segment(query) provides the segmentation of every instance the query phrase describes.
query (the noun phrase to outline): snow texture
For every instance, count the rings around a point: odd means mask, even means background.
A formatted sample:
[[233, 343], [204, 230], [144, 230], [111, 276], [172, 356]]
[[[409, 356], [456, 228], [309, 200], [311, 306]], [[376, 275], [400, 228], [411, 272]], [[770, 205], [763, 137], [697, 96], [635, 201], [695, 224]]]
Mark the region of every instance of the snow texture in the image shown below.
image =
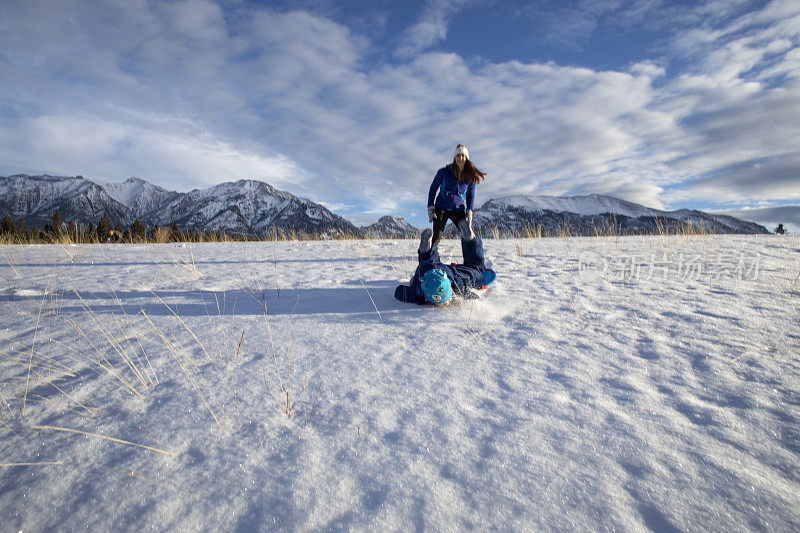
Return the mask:
[[[394, 301], [394, 286], [408, 282], [415, 268], [417, 243], [412, 240], [140, 245], [2, 246], [0, 314], [0, 513], [3, 530], [434, 530], [797, 530], [800, 526], [800, 336], [798, 325], [800, 245], [793, 235], [485, 240], [497, 279], [487, 296], [442, 309]], [[445, 240], [442, 257], [458, 261], [458, 242]]]

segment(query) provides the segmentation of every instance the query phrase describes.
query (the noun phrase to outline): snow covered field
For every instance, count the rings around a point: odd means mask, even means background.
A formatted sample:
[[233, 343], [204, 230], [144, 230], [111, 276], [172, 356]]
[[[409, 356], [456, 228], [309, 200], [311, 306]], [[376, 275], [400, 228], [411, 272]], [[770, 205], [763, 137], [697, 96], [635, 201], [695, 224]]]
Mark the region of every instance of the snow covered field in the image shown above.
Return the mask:
[[[443, 310], [394, 301], [394, 286], [408, 281], [416, 265], [416, 241], [381, 241], [0, 247], [0, 530], [254, 530], [425, 529], [789, 531], [800, 527], [800, 243], [795, 235], [485, 240], [485, 248], [499, 277], [488, 296]], [[442, 257], [460, 262], [458, 242], [444, 241]]]

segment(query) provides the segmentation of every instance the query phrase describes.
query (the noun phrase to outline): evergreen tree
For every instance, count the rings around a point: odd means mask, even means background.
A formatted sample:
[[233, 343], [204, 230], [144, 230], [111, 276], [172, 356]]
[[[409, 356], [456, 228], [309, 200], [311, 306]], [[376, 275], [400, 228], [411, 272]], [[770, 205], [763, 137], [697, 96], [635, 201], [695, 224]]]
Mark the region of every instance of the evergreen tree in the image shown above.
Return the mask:
[[23, 218], [21, 217], [17, 226], [16, 231], [17, 237], [23, 242], [29, 242], [29, 236], [24, 224]]
[[2, 232], [5, 236], [9, 237], [13, 236], [15, 232], [15, 228], [14, 224], [12, 220], [9, 216], [5, 216], [2, 221], [2, 227], [1, 225]]
[[130, 229], [132, 241], [141, 241], [145, 239], [146, 235], [146, 229], [142, 223], [137, 219], [136, 219]]
[[52, 226], [52, 232], [55, 237], [60, 237], [62, 232], [61, 228], [62, 226], [62, 218], [58, 209], [57, 209], [53, 215]]
[[105, 211], [98, 224], [97, 230], [98, 238], [101, 242], [105, 242], [108, 238], [111, 226], [111, 221], [107, 214]]

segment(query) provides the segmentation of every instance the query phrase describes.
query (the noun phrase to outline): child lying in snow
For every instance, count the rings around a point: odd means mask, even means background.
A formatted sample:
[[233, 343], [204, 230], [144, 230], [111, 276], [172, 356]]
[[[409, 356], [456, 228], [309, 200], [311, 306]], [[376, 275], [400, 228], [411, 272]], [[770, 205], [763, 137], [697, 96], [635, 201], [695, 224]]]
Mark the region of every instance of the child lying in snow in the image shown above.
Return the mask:
[[441, 262], [437, 246], [432, 244], [432, 229], [425, 229], [422, 234], [418, 252], [419, 264], [409, 285], [400, 285], [396, 288], [395, 296], [398, 300], [420, 304], [428, 303], [441, 306], [450, 304], [455, 292], [465, 297], [469, 297], [471, 288], [484, 288], [494, 280], [495, 274], [492, 270], [486, 268], [483, 245], [480, 237], [461, 238], [463, 264], [446, 265]]

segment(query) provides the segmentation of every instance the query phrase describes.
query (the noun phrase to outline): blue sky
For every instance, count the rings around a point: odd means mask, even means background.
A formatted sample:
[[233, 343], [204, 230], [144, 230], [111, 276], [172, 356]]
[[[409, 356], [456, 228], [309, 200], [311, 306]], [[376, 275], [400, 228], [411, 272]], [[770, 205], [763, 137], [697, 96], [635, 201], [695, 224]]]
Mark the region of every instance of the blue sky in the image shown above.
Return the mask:
[[770, 225], [777, 216], [800, 229], [800, 214], [784, 206], [800, 204], [800, 4], [796, 0], [679, 2], [617, 0], [517, 2], [484, 0], [263, 2], [195, 0], [177, 1], [5, 0], [0, 6], [0, 176], [17, 173], [79, 175], [104, 183], [139, 177], [168, 189], [184, 191], [239, 179], [256, 179], [323, 204], [360, 225], [385, 214], [401, 215], [414, 224], [424, 225], [427, 191], [435, 171], [449, 162], [456, 144], [465, 142], [476, 165], [489, 174], [477, 193], [478, 205], [491, 198], [519, 194], [608, 194], [656, 208], [727, 210]]

